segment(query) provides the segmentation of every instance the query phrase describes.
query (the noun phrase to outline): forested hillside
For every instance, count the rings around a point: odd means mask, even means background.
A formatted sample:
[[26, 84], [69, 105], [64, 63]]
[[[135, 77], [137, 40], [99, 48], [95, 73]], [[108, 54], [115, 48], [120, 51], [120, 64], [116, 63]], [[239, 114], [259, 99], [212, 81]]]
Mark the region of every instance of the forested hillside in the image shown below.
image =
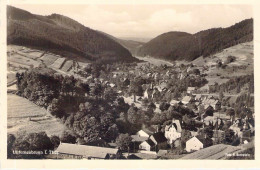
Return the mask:
[[142, 56], [152, 56], [158, 58], [169, 60], [184, 60], [191, 61], [201, 56], [207, 57], [208, 56], [231, 46], [241, 43], [251, 41], [253, 40], [253, 19], [246, 19], [230, 27], [226, 28], [215, 28], [199, 32], [195, 34], [190, 34], [182, 32], [170, 32], [162, 34], [158, 36], [142, 46], [138, 51], [137, 55]]
[[94, 61], [96, 60], [123, 61], [131, 62], [137, 60], [133, 58], [129, 51], [114, 40], [104, 35], [99, 32], [84, 26], [76, 21], [64, 16], [57, 14], [53, 14], [49, 16], [45, 16], [35, 15], [23, 10], [14, 7], [8, 6], [7, 9], [7, 22], [8, 32], [7, 43], [17, 45], [30, 46], [53, 52], [54, 53], [67, 57], [76, 57], [80, 59], [84, 59]]

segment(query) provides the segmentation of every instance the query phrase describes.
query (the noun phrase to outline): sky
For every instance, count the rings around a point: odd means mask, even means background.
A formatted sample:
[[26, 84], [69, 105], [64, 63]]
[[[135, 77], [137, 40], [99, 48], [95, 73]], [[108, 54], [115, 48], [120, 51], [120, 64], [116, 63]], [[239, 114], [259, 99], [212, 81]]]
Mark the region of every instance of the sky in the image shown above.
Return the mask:
[[245, 19], [253, 17], [253, 11], [252, 6], [248, 5], [155, 5], [145, 5], [139, 4], [121, 5], [123, 4], [113, 5], [109, 4], [105, 5], [96, 4], [86, 5], [48, 5], [44, 4], [40, 5], [36, 4], [11, 4], [11, 5], [28, 11], [34, 14], [45, 15], [49, 15], [53, 13], [61, 14], [76, 20], [82, 24], [93, 29], [105, 32], [114, 36], [122, 38], [127, 37], [153, 38], [163, 33], [171, 31], [181, 31], [191, 33], [195, 33], [206, 29], [218, 27], [228, 27]]

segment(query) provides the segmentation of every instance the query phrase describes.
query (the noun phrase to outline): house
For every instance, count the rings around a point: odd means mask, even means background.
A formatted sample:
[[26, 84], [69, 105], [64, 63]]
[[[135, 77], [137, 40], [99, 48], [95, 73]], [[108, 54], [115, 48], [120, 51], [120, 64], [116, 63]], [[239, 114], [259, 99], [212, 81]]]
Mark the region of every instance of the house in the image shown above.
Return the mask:
[[188, 152], [195, 151], [199, 150], [203, 148], [203, 144], [198, 138], [194, 136], [195, 137], [193, 137], [186, 142], [186, 151]]
[[212, 106], [214, 110], [219, 110], [221, 107], [221, 102], [220, 101], [213, 98], [206, 98], [208, 99], [204, 99], [202, 102], [202, 104], [203, 104], [205, 109], [207, 108], [205, 107]]
[[95, 87], [95, 83], [90, 83], [89, 86], [91, 89]]
[[157, 87], [160, 92], [163, 91], [167, 90], [167, 83], [165, 82], [163, 82]]
[[140, 144], [139, 147], [140, 150], [153, 151], [155, 150], [155, 143], [150, 139], [149, 139], [145, 141]]
[[144, 98], [151, 99], [152, 97], [152, 90], [149, 88], [147, 88], [144, 93]]
[[155, 88], [152, 93], [152, 98], [154, 99], [155, 97], [155, 99], [160, 97], [161, 95], [160, 91], [156, 88]]
[[191, 94], [197, 89], [194, 87], [188, 87], [187, 89], [187, 93], [190, 94]]
[[134, 153], [135, 156], [141, 159], [147, 160], [150, 159], [148, 160], [154, 159], [158, 159], [157, 154], [153, 154], [150, 152], [148, 153]]
[[195, 136], [193, 137], [186, 142], [186, 151], [189, 152], [200, 150], [200, 149], [208, 147], [213, 145], [213, 140], [207, 137], [201, 136]]
[[170, 105], [181, 104], [181, 101], [178, 101], [173, 99], [173, 100], [170, 101]]
[[202, 97], [202, 95], [200, 94], [196, 94], [195, 99], [197, 101], [201, 101]]
[[179, 120], [174, 120], [170, 125], [166, 125], [165, 128], [165, 136], [168, 141], [169, 145], [170, 144], [174, 143], [172, 142], [181, 137], [181, 134], [182, 128], [181, 128]]
[[189, 96], [185, 96], [182, 100], [181, 102], [185, 105], [186, 105], [192, 101], [192, 97]]
[[150, 139], [155, 145], [156, 150], [155, 148], [156, 152], [157, 151], [161, 149], [166, 149], [167, 147], [167, 140], [162, 132], [157, 132], [150, 136]]
[[60, 144], [56, 150], [56, 151], [60, 157], [67, 158], [92, 159], [116, 159], [120, 157], [120, 154], [118, 149], [112, 148], [100, 147], [94, 146], [82, 145], [66, 143], [60, 143]]
[[148, 140], [148, 137], [144, 137], [137, 135], [131, 135], [132, 141], [133, 146], [134, 150], [138, 150], [141, 143], [146, 142], [144, 141]]

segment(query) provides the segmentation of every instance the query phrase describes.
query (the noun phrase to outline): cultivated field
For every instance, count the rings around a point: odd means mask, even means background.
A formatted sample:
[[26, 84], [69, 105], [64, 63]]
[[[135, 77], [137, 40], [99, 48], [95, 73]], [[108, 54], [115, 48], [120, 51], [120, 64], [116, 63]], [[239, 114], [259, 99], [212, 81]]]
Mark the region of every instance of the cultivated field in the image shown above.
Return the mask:
[[55, 118], [50, 115], [45, 109], [38, 106], [26, 99], [13, 94], [8, 94], [8, 98], [7, 103], [8, 101], [7, 129], [8, 133], [12, 133], [15, 134], [19, 131], [25, 131], [28, 133], [45, 131], [49, 136], [52, 135], [60, 135], [66, 127], [60, 122]]
[[64, 63], [65, 62], [65, 58], [59, 58], [50, 66], [57, 69], [60, 69]]
[[48, 66], [54, 63], [58, 58], [57, 56], [50, 54], [44, 54], [40, 59]]
[[61, 70], [66, 72], [70, 70], [72, 68], [73, 62], [72, 60], [67, 60], [69, 61], [66, 61], [61, 69]]

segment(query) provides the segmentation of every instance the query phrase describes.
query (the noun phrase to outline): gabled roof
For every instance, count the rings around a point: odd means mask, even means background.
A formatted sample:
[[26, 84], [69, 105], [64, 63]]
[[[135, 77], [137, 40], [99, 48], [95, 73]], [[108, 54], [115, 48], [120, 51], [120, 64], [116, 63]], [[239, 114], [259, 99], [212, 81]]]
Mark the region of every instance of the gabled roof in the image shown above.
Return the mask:
[[173, 119], [172, 122], [174, 124], [177, 126], [177, 132], [181, 132], [182, 130], [182, 128], [179, 120], [175, 119]]
[[203, 96], [200, 94], [196, 94], [195, 98], [198, 99], [199, 99]]
[[189, 87], [188, 86], [187, 91], [192, 91], [196, 89], [195, 87]]
[[212, 139], [208, 138], [209, 137], [206, 138], [202, 136], [199, 135], [195, 137], [205, 146], [202, 147], [207, 147], [209, 144], [210, 143], [212, 142]]
[[132, 139], [132, 141], [138, 142], [142, 142], [148, 139], [148, 137], [144, 137], [137, 135], [131, 135]]
[[65, 143], [61, 143], [56, 150], [57, 152], [67, 154], [83, 156], [87, 157], [104, 158], [108, 154], [112, 154], [116, 155], [118, 153], [118, 149], [102, 147], [93, 146], [83, 145], [73, 144]]
[[179, 101], [172, 99], [174, 100], [171, 100], [170, 104], [172, 105], [180, 103], [179, 102]]
[[148, 143], [151, 147], [155, 146], [155, 144], [151, 139], [149, 139], [144, 142]]
[[155, 133], [152, 135], [156, 142], [158, 143], [162, 143], [166, 141], [167, 141], [167, 140], [163, 133], [162, 132], [158, 132], [156, 133]]
[[181, 100], [184, 102], [190, 102], [191, 98], [190, 96], [186, 96]]

